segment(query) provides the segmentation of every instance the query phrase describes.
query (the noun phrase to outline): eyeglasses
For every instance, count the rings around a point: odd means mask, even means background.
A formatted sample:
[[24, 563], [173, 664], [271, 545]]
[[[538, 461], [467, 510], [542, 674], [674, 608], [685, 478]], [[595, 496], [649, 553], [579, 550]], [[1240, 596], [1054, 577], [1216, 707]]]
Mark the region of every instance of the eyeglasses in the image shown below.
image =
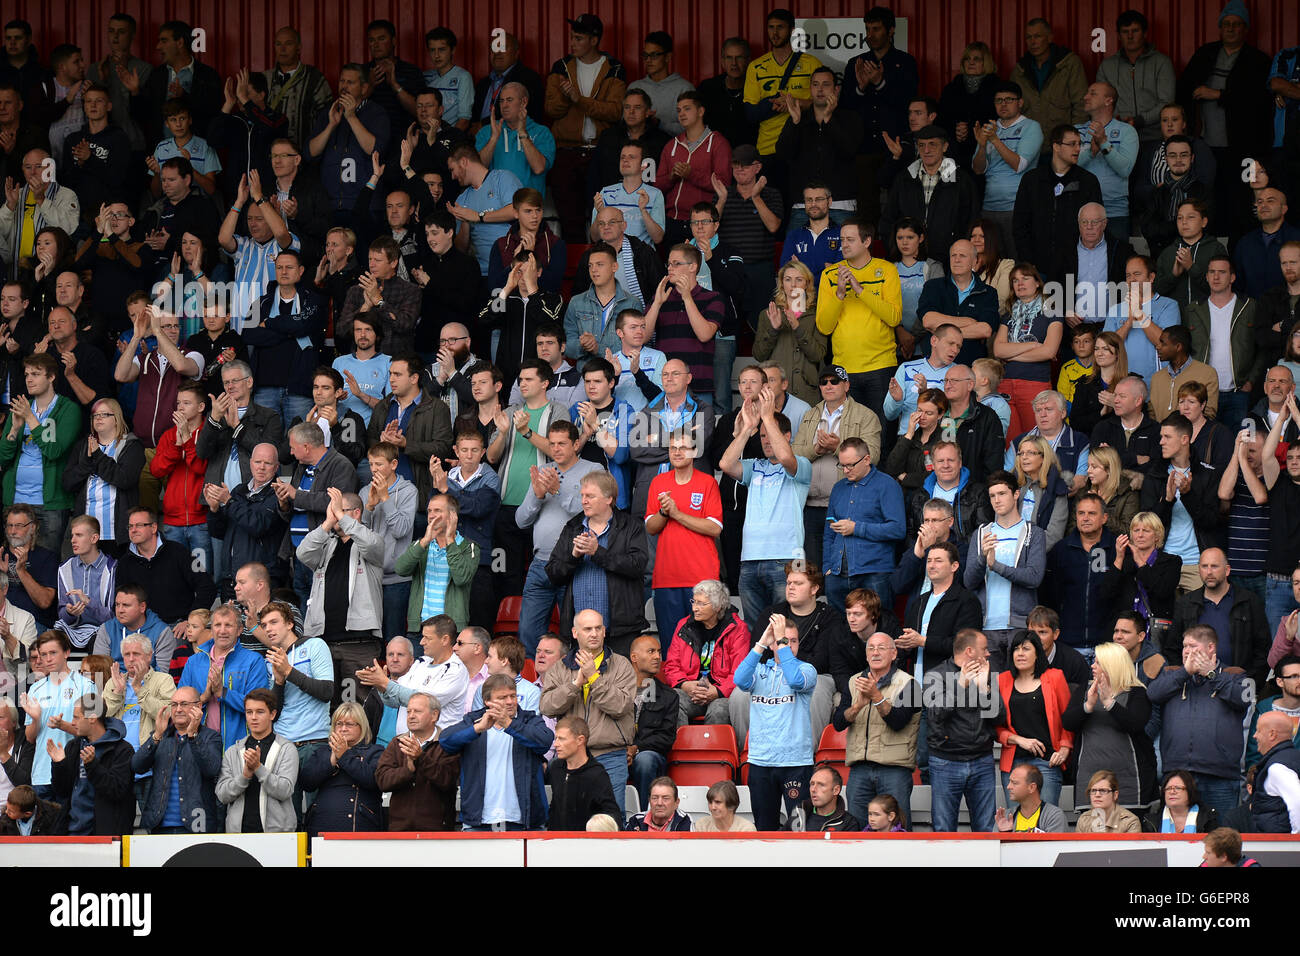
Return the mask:
[[1103, 218], [1104, 219], [1087, 219], [1079, 220], [1079, 226], [1095, 227], [1105, 225], [1108, 220]]
[[1300, 673], [1294, 673], [1290, 674], [1277, 675], [1279, 679], [1284, 680], [1296, 679], [1300, 678]]
[[819, 382], [819, 387], [834, 386], [845, 384], [843, 380], [836, 378], [826, 378]]
[[837, 468], [842, 471], [847, 472], [856, 466], [867, 459], [868, 455], [864, 455], [852, 463], [842, 463], [844, 462], [837, 463]]
[[687, 267], [688, 263], [681, 260], [669, 260], [667, 264], [669, 268], [683, 268]]
[[439, 344], [449, 344], [464, 340], [467, 340], [471, 337], [467, 336], [441, 337], [439, 340]]
[[1093, 788], [1089, 790], [1089, 795], [1103, 795], [1115, 792], [1114, 788]]
[[698, 226], [701, 227], [710, 225], [718, 221], [711, 218], [706, 219], [691, 219], [688, 224], [693, 228]]
[[198, 700], [190, 701], [172, 701], [171, 704], [174, 709], [196, 707], [201, 706]]
[[1187, 788], [1180, 784], [1170, 784], [1164, 788], [1166, 793], [1181, 792], [1186, 792]]
[[97, 419], [110, 418], [114, 417], [113, 413], [107, 412], [96, 412], [92, 414], [92, 418]]
[[271, 156], [271, 160], [294, 158], [298, 156], [299, 154], [295, 152], [291, 152], [287, 153], [273, 154]]
[[359, 728], [360, 724], [354, 721], [341, 719], [336, 721], [335, 722], [335, 726], [341, 728], [348, 727], [355, 728]]
[[641, 58], [646, 60], [663, 58], [666, 54], [665, 52], [660, 52], [642, 51], [640, 55]]

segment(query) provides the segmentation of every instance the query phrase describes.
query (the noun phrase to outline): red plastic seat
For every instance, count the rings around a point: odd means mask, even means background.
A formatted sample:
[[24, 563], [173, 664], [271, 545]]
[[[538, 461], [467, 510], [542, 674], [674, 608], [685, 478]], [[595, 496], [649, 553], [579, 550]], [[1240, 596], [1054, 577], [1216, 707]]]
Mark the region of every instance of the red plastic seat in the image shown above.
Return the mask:
[[521, 676], [526, 680], [536, 683], [537, 679], [537, 675], [533, 659], [525, 659], [524, 666], [521, 672]]
[[503, 599], [500, 604], [494, 628], [494, 636], [517, 635], [519, 630], [519, 626], [522, 603], [522, 596], [512, 595]]
[[828, 764], [838, 771], [846, 783], [848, 778], [848, 769], [846, 761], [846, 743], [847, 731], [836, 731], [833, 726], [828, 725], [823, 732], [814, 756], [814, 763], [819, 764]]
[[668, 756], [668, 775], [680, 786], [709, 786], [721, 780], [730, 780], [734, 778], [739, 763], [734, 732], [729, 725], [687, 725], [678, 728], [674, 745]]

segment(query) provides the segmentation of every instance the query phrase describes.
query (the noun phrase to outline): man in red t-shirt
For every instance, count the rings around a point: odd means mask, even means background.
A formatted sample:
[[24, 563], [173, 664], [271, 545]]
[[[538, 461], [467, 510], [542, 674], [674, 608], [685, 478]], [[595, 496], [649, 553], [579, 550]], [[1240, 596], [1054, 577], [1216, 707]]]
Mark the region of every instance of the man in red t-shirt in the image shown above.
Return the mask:
[[720, 578], [720, 568], [716, 540], [722, 531], [722, 507], [719, 487], [712, 474], [694, 470], [695, 448], [690, 435], [676, 435], [669, 444], [669, 459], [672, 469], [655, 476], [649, 488], [645, 524], [646, 534], [658, 536], [652, 580], [657, 627], [665, 657], [678, 623], [690, 614], [693, 589], [700, 581]]

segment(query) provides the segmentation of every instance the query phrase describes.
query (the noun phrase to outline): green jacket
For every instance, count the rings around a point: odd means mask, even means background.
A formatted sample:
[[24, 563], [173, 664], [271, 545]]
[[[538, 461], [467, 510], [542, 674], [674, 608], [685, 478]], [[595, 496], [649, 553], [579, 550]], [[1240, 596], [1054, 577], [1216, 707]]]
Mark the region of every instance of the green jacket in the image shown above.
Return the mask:
[[[1260, 382], [1265, 372], [1265, 353], [1256, 346], [1257, 303], [1254, 299], [1238, 295], [1234, 304], [1230, 326], [1230, 350], [1234, 387], [1239, 388], [1247, 382]], [[1188, 326], [1192, 340], [1192, 357], [1208, 364], [1211, 338], [1211, 323], [1210, 302], [1206, 300], [1183, 307], [1183, 321]]]
[[[63, 396], [58, 396], [48, 418], [32, 433], [31, 440], [40, 450], [42, 461], [42, 490], [43, 508], [52, 510], [71, 509], [75, 501], [74, 495], [63, 488], [62, 475], [65, 465], [79, 434], [82, 421], [82, 411], [77, 403]], [[10, 438], [10, 421], [6, 419], [0, 431], [0, 470], [3, 474], [0, 485], [5, 508], [13, 504], [16, 490], [17, 467], [24, 439], [23, 431]]]
[[[454, 619], [458, 629], [468, 626], [469, 600], [471, 583], [479, 564], [479, 547], [459, 534], [446, 551], [450, 580], [443, 611]], [[408, 606], [408, 631], [419, 633], [422, 619], [427, 546], [416, 540], [396, 560], [394, 569], [396, 574], [411, 577], [411, 588]]]

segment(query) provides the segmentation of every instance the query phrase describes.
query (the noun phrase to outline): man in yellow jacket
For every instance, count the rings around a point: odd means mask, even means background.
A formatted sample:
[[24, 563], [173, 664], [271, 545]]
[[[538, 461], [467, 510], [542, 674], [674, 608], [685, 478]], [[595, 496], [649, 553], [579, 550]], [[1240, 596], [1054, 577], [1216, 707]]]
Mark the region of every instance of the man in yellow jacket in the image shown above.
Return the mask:
[[869, 225], [854, 216], [841, 226], [841, 250], [845, 259], [827, 266], [821, 276], [817, 302], [816, 323], [819, 331], [831, 337], [834, 360], [849, 373], [850, 396], [873, 410], [878, 418], [883, 418], [883, 406], [889, 380], [896, 365], [895, 330], [900, 323], [902, 304], [900, 281], [895, 267], [885, 260], [872, 257], [870, 250], [872, 231]]

